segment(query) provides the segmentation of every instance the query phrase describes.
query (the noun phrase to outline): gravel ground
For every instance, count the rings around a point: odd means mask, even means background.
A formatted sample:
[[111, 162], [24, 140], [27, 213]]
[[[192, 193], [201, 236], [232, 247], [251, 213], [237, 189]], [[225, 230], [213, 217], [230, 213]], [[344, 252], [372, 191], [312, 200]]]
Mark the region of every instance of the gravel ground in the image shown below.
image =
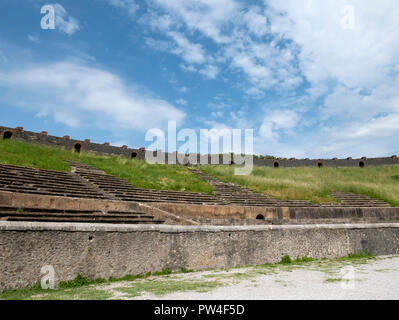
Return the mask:
[[[228, 280], [225, 285], [208, 292], [178, 292], [160, 296], [145, 294], [135, 299], [170, 299], [195, 300], [232, 299], [236, 300], [283, 299], [371, 299], [399, 299], [399, 256], [386, 256], [361, 262], [338, 262], [333, 264], [325, 263], [311, 264], [303, 266], [294, 266], [286, 270], [279, 270], [271, 274], [259, 275], [243, 280]], [[187, 274], [178, 277], [182, 279], [194, 279], [208, 275], [213, 275], [217, 278], [221, 271], [212, 274], [212, 272]], [[223, 278], [233, 274], [250, 272], [251, 268], [235, 269], [223, 273]]]

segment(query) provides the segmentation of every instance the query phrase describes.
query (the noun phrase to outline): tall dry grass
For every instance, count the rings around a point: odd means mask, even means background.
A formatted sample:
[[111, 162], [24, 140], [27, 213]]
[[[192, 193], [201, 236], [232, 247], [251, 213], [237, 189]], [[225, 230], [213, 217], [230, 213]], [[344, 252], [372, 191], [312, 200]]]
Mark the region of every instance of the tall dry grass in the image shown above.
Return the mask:
[[250, 175], [244, 176], [238, 176], [234, 175], [234, 167], [230, 166], [202, 166], [201, 169], [205, 172], [214, 176], [225, 182], [234, 182], [249, 189], [281, 199], [302, 200], [309, 200], [316, 203], [338, 201], [330, 196], [332, 192], [337, 191], [350, 192], [358, 194], [366, 194], [371, 197], [381, 199], [389, 203], [394, 206], [399, 206], [399, 166], [370, 166], [363, 168], [333, 168], [323, 167], [283, 168], [255, 167]]

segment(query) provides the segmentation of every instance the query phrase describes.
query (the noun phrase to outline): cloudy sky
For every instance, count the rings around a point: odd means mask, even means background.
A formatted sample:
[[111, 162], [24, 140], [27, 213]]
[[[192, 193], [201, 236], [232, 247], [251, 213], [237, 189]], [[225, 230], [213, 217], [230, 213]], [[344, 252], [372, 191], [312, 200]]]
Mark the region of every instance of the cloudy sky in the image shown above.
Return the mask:
[[[53, 135], [67, 135], [79, 139], [87, 138], [100, 143], [108, 141], [116, 145], [127, 144], [132, 147], [146, 147], [151, 143], [144, 141], [147, 130], [154, 128], [165, 130], [169, 120], [177, 121], [178, 129], [254, 129], [255, 153], [289, 157], [307, 157], [388, 156], [399, 153], [399, 4], [397, 0], [276, 0], [253, 1], [225, 0], [63, 0], [56, 2], [37, 0], [1, 0], [0, 5], [0, 126], [21, 126], [30, 131], [47, 131]], [[43, 5], [52, 5], [55, 10], [55, 30], [41, 28]]]

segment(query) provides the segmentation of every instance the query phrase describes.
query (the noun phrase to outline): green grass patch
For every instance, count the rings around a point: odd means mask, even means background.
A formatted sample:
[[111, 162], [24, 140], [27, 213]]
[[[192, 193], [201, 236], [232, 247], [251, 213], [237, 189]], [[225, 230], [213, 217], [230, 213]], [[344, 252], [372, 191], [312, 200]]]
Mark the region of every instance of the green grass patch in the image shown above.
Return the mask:
[[34, 295], [43, 294], [47, 293], [47, 290], [43, 290], [39, 281], [38, 283], [31, 287], [23, 289], [20, 289], [10, 290], [0, 293], [0, 299], [11, 300], [21, 300], [25, 299]]
[[104, 300], [108, 299], [112, 297], [112, 293], [107, 292], [103, 290], [96, 289], [92, 286], [78, 287], [80, 288], [70, 289], [48, 290], [41, 290], [25, 292], [24, 293], [19, 291], [13, 292], [6, 295], [2, 295], [2, 299], [13, 300]]
[[172, 273], [172, 272], [169, 268], [166, 268], [162, 269], [162, 271], [153, 272], [153, 274], [151, 275], [156, 276], [168, 275]]
[[315, 167], [288, 168], [254, 167], [252, 173], [246, 176], [242, 176], [234, 175], [234, 166], [212, 166], [208, 165], [199, 167], [202, 171], [215, 177], [222, 181], [236, 183], [248, 189], [274, 197], [278, 199], [299, 200], [309, 200], [315, 203], [336, 202], [340, 200], [331, 197], [331, 193], [338, 191], [369, 195], [372, 198], [380, 199], [385, 201], [393, 206], [399, 206], [399, 165], [383, 166], [368, 166], [364, 168], [347, 167], [335, 168], [325, 167], [321, 168]]
[[290, 256], [286, 255], [285, 256], [284, 255], [279, 263], [279, 264], [283, 265], [298, 264], [306, 263], [316, 261], [312, 258], [308, 257], [298, 257], [294, 260], [291, 259]]
[[200, 292], [207, 292], [218, 287], [223, 286], [223, 283], [216, 281], [187, 280], [186, 280], [156, 280], [150, 281], [131, 283], [128, 287], [122, 287], [113, 289], [126, 294], [131, 298], [135, 297], [140, 296], [144, 293], [155, 294], [153, 295], [162, 296], [170, 293], [179, 292], [193, 291]]
[[91, 165], [112, 175], [129, 180], [133, 186], [140, 188], [168, 190], [198, 192], [212, 194], [212, 187], [204, 181], [200, 179], [189, 171], [187, 167], [179, 165], [148, 164], [144, 160], [130, 159], [120, 156], [102, 156], [89, 152], [76, 153], [72, 151], [68, 151], [63, 148], [24, 143], [24, 142], [13, 140], [0, 140], [0, 163], [50, 170], [54, 170], [66, 172], [70, 172], [70, 166], [64, 160], [75, 161]]
[[[80, 289], [84, 287], [91, 287], [102, 284], [107, 284], [124, 281], [134, 281], [140, 279], [145, 279], [151, 276], [163, 276], [172, 274], [172, 271], [168, 268], [164, 268], [162, 271], [148, 272], [144, 274], [130, 275], [125, 275], [124, 277], [118, 278], [111, 277], [107, 280], [102, 278], [91, 280], [79, 274], [72, 280], [58, 282], [58, 288], [53, 290], [49, 289], [42, 289], [40, 283], [38, 283], [29, 288], [22, 289], [10, 290], [0, 293], [0, 299], [13, 300], [18, 300], [31, 299], [34, 295], [39, 297], [43, 295], [47, 297], [53, 297], [68, 296], [70, 290], [76, 289]], [[184, 273], [195, 272], [192, 270], [188, 270], [182, 267], [180, 272]], [[84, 292], [88, 293], [91, 290], [85, 291], [79, 291], [77, 293]], [[93, 289], [95, 296], [95, 289]]]
[[40, 283], [38, 283], [34, 286], [26, 289], [10, 290], [0, 294], [0, 299], [11, 300], [89, 300], [104, 300], [109, 298], [113, 295], [105, 291], [98, 290], [88, 283], [95, 283], [95, 281], [87, 281], [78, 276], [75, 280], [66, 282], [58, 289], [54, 290], [48, 289], [42, 289]]
[[279, 263], [284, 265], [291, 264], [292, 262], [291, 258], [289, 257], [291, 256], [286, 255], [285, 256], [284, 255]]
[[180, 272], [183, 273], [192, 273], [195, 271], [191, 269], [181, 268]]
[[306, 256], [301, 258], [297, 257], [298, 258], [294, 260], [293, 263], [304, 263], [316, 261], [312, 258], [310, 257], [306, 257]]
[[336, 278], [329, 278], [327, 279], [323, 282], [329, 283], [344, 282], [349, 282], [349, 280], [348, 279]]
[[341, 261], [347, 261], [365, 259], [374, 259], [375, 257], [375, 255], [369, 252], [362, 252], [364, 253], [360, 253], [350, 254], [344, 257], [339, 258], [336, 260]]
[[107, 281], [105, 279], [99, 278], [94, 280], [90, 280], [79, 274], [75, 279], [68, 281], [61, 281], [58, 285], [59, 288], [61, 289], [74, 288], [81, 287], [86, 285], [95, 284], [99, 284], [104, 283]]

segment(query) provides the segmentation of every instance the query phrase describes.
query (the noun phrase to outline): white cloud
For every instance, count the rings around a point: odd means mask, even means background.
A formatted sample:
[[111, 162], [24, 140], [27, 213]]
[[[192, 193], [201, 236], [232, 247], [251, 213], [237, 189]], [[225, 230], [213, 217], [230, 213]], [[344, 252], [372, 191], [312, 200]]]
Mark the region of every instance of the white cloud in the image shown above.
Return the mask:
[[337, 79], [341, 83], [348, 87], [373, 86], [385, 78], [387, 64], [397, 64], [399, 60], [397, 52], [399, 45], [399, 38], [397, 38], [399, 6], [396, 0], [369, 1], [365, 0], [353, 0], [350, 4], [354, 9], [356, 21], [353, 30], [343, 29], [341, 25], [342, 15], [341, 8], [348, 4], [346, 0], [327, 0], [322, 2], [315, 0], [307, 0], [305, 4], [294, 0], [282, 1], [271, 0], [267, 2], [275, 11], [269, 11], [272, 31], [294, 41], [301, 48], [299, 56], [302, 70], [307, 79], [313, 83], [329, 78]]
[[183, 86], [179, 88], [179, 91], [183, 93], [185, 93], [189, 91], [189, 88], [188, 88], [184, 86]]
[[[192, 37], [213, 41], [213, 46], [201, 46], [202, 61], [188, 63], [182, 52], [178, 53], [186, 62], [180, 66], [185, 71], [206, 73], [208, 66], [213, 66], [215, 72], [208, 72], [209, 78], [217, 77], [222, 64], [230, 71], [243, 73], [247, 81], [237, 85], [252, 98], [260, 98], [271, 92], [286, 96], [276, 108], [275, 113], [267, 113], [259, 127], [260, 139], [273, 140], [272, 146], [283, 153], [292, 150], [296, 157], [304, 153], [313, 154], [319, 151], [327, 155], [335, 153], [342, 155], [347, 150], [360, 153], [367, 151], [367, 146], [374, 146], [369, 152], [392, 152], [396, 145], [394, 137], [397, 133], [392, 126], [399, 113], [399, 38], [397, 34], [399, 27], [399, 3], [394, 0], [352, 0], [349, 5], [353, 6], [355, 15], [354, 29], [343, 29], [341, 22], [343, 18], [341, 9], [348, 4], [347, 0], [284, 0], [265, 0], [263, 5], [245, 7], [244, 1], [234, 0], [213, 1], [209, 0], [153, 0], [149, 21], [158, 26], [156, 30], [169, 37], [168, 33], [177, 32], [188, 40]], [[208, 106], [213, 107], [221, 105], [212, 100]], [[307, 135], [302, 131], [303, 127], [308, 129]], [[288, 132], [290, 141], [285, 137]]]
[[263, 122], [261, 126], [259, 131], [261, 137], [266, 139], [273, 140], [277, 140], [279, 137], [279, 132], [282, 130], [289, 133], [290, 129], [295, 128], [299, 121], [299, 117], [297, 113], [291, 110], [287, 110], [283, 111], [277, 110], [279, 111], [273, 111], [268, 114], [264, 117]]
[[104, 0], [106, 1], [111, 5], [119, 9], [121, 9], [127, 12], [129, 16], [134, 17], [137, 11], [140, 7], [136, 2], [135, 0]]
[[212, 98], [214, 99], [208, 103], [208, 107], [213, 110], [218, 109], [225, 109], [231, 107], [232, 103], [231, 99], [230, 98], [226, 98], [223, 94], [219, 94]]
[[219, 69], [217, 66], [213, 65], [208, 65], [203, 68], [203, 69], [199, 71], [199, 73], [210, 79], [214, 79], [219, 73]]
[[197, 72], [198, 70], [194, 65], [190, 64], [180, 64], [180, 67], [182, 71], [187, 72]]
[[299, 49], [296, 53], [301, 74], [310, 84], [309, 92], [310, 103], [314, 102], [317, 97], [324, 97], [320, 109], [314, 109], [314, 115], [319, 117], [320, 132], [307, 151], [318, 150], [327, 154], [343, 154], [347, 152], [359, 155], [370, 154], [378, 155], [394, 152], [397, 132], [393, 125], [399, 116], [399, 93], [397, 89], [399, 84], [399, 38], [397, 37], [399, 8], [398, 2], [391, 0], [374, 1], [356, 0], [351, 1], [350, 5], [354, 8], [355, 22], [353, 29], [342, 29], [341, 21], [343, 17], [341, 9], [349, 3], [343, 0], [326, 1], [308, 0], [304, 3], [293, 0], [282, 1], [270, 0], [268, 4], [272, 10], [267, 11], [273, 33], [296, 44]]
[[[183, 71], [198, 72], [211, 80], [218, 76], [220, 68], [217, 64], [228, 63], [233, 71], [238, 70], [243, 72], [251, 83], [250, 88], [255, 87], [262, 90], [281, 85], [284, 89], [296, 87], [304, 80], [299, 76], [297, 68], [293, 65], [293, 61], [297, 47], [291, 44], [282, 45], [278, 41], [267, 43], [261, 38], [270, 32], [265, 13], [259, 6], [251, 6], [245, 10], [245, 5], [238, 1], [232, 0], [213, 1], [209, 0], [153, 0], [151, 6], [150, 13], [146, 15], [142, 22], [159, 32], [174, 40], [177, 45], [177, 49], [171, 50], [170, 45], [168, 51], [181, 56], [188, 64], [181, 65]], [[217, 49], [216, 56], [208, 52], [198, 43], [193, 43], [188, 39], [187, 35], [191, 36], [196, 32], [216, 43]], [[157, 46], [165, 49], [165, 43]], [[192, 64], [201, 64], [205, 67], [196, 66]]]
[[154, 0], [153, 3], [173, 17], [174, 24], [178, 24], [182, 21], [191, 32], [197, 30], [218, 43], [223, 43], [229, 40], [222, 32], [223, 27], [235, 18], [237, 13], [241, 7], [239, 3], [233, 0], [220, 0], [216, 1], [212, 0]]
[[70, 16], [62, 5], [58, 4], [51, 4], [54, 8], [55, 12], [55, 26], [56, 30], [59, 30], [64, 33], [70, 36], [80, 30], [80, 27], [78, 21], [74, 18]]
[[162, 51], [170, 51], [172, 48], [171, 43], [168, 41], [158, 40], [151, 38], [146, 38], [145, 41], [146, 45], [151, 47], [154, 49]]
[[[299, 156], [305, 152], [311, 154], [319, 151], [326, 155], [342, 155], [348, 150], [354, 153], [381, 152], [391, 153], [397, 145], [395, 138], [397, 132], [394, 125], [399, 113], [399, 38], [396, 33], [399, 28], [399, 3], [394, 0], [353, 0], [349, 3], [355, 10], [356, 22], [353, 29], [343, 29], [341, 25], [342, 14], [341, 8], [348, 4], [347, 0], [284, 0], [265, 0], [263, 5], [248, 5], [238, 0], [148, 0], [148, 13], [139, 20], [153, 29], [162, 40], [147, 37], [146, 45], [179, 56], [182, 60], [179, 66], [183, 71], [199, 73], [212, 80], [221, 74], [221, 70], [238, 74], [240, 82], [234, 84], [247, 94], [246, 98], [265, 98], [270, 92], [287, 96], [274, 110], [256, 119], [260, 140], [268, 140], [269, 146], [286, 153], [292, 150], [292, 156]], [[106, 0], [112, 5], [121, 9], [132, 8], [126, 14], [137, 13], [137, 2], [129, 0]], [[116, 77], [122, 85], [118, 89], [118, 96], [130, 101], [143, 96], [133, 92]], [[68, 114], [57, 113], [59, 119], [67, 118], [71, 125], [80, 125], [77, 113], [68, 110]], [[215, 99], [207, 105], [211, 108], [232, 108], [232, 103]], [[244, 114], [232, 113], [232, 122], [241, 117], [242, 122], [249, 121]], [[65, 27], [67, 35], [80, 29], [76, 20], [77, 27]], [[298, 134], [306, 119], [309, 132]], [[63, 21], [72, 24], [65, 11]], [[213, 110], [212, 117], [218, 118], [218, 111]], [[182, 86], [181, 91], [186, 92], [187, 88]], [[177, 104], [185, 105], [178, 99]], [[285, 139], [288, 132], [290, 141]]]
[[164, 128], [168, 120], [173, 120], [181, 124], [185, 117], [185, 113], [165, 101], [150, 94], [143, 93], [144, 89], [126, 85], [120, 77], [108, 71], [72, 62], [60, 62], [51, 64], [20, 67], [8, 71], [0, 72], [0, 87], [4, 87], [6, 94], [2, 96], [2, 101], [13, 102], [17, 106], [31, 109], [41, 115], [53, 115], [55, 121], [74, 127], [90, 125], [102, 126], [106, 129], [123, 128], [129, 130], [145, 130], [149, 128]]
[[251, 6], [247, 12], [243, 15], [243, 20], [246, 24], [248, 29], [250, 32], [258, 37], [261, 37], [265, 35], [269, 32], [269, 28], [267, 24], [267, 19], [265, 15], [262, 11], [258, 6]]
[[151, 38], [147, 38], [145, 42], [149, 46], [157, 50], [164, 51], [180, 56], [189, 64], [198, 64], [205, 63], [206, 59], [204, 51], [201, 45], [190, 42], [184, 35], [178, 32], [168, 32], [167, 35], [174, 40], [172, 41], [158, 40]]
[[358, 88], [354, 89], [348, 88], [341, 85], [336, 87], [332, 93], [328, 95], [325, 101], [324, 106], [321, 110], [322, 119], [333, 119], [343, 121], [367, 121], [382, 113], [399, 113], [399, 93], [397, 89], [399, 85], [399, 77], [386, 83], [382, 83], [370, 91], [366, 94], [362, 94], [361, 89]]
[[168, 35], [175, 41], [176, 47], [172, 48], [171, 52], [178, 55], [181, 55], [184, 60], [189, 63], [199, 63], [199, 64], [203, 63], [207, 60], [205, 59], [204, 52], [201, 45], [190, 42], [184, 35], [178, 32], [169, 32]]
[[177, 100], [176, 99], [176, 103], [183, 106], [187, 106], [188, 104], [189, 103], [185, 100], [181, 98]]
[[28, 36], [28, 40], [35, 43], [40, 43], [39, 37], [37, 35], [33, 35], [29, 34]]
[[211, 112], [211, 117], [215, 118], [219, 118], [223, 117], [223, 112], [219, 111], [215, 112]]

